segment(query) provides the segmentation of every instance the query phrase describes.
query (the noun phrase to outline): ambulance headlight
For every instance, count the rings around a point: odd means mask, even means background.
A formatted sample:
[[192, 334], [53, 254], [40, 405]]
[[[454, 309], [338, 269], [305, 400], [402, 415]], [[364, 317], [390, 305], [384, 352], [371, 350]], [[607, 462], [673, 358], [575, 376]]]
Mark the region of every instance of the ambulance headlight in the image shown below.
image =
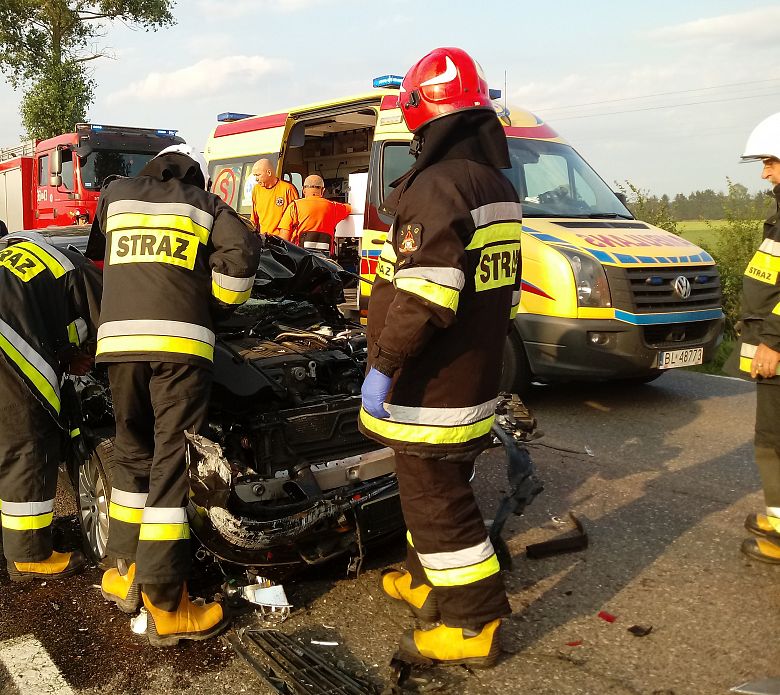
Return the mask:
[[568, 259], [573, 271], [577, 295], [578, 307], [611, 307], [611, 297], [605, 272], [602, 265], [590, 256], [584, 253], [568, 249], [557, 249]]

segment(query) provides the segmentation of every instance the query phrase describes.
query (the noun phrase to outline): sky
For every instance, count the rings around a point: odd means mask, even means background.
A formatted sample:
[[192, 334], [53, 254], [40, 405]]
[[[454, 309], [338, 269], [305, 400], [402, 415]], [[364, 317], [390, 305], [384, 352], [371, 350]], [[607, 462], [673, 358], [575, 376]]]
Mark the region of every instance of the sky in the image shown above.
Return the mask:
[[[201, 150], [221, 111], [260, 114], [370, 90], [373, 77], [389, 73], [401, 74], [433, 47], [461, 46], [481, 63], [492, 87], [502, 89], [508, 106], [522, 106], [546, 121], [580, 152], [610, 185], [626, 181], [658, 195], [707, 189], [725, 190], [727, 178], [756, 191], [765, 189], [758, 164], [741, 164], [738, 160], [750, 131], [765, 117], [780, 110], [780, 1], [656, 0], [651, 3], [562, 0], [552, 3], [446, 0], [394, 0], [382, 3], [354, 0], [179, 0], [174, 7], [177, 25], [152, 33], [113, 24], [100, 41], [114, 57], [92, 61], [98, 86], [88, 117], [91, 122], [174, 129]], [[5, 81], [0, 86], [0, 146], [20, 141], [19, 96]]]

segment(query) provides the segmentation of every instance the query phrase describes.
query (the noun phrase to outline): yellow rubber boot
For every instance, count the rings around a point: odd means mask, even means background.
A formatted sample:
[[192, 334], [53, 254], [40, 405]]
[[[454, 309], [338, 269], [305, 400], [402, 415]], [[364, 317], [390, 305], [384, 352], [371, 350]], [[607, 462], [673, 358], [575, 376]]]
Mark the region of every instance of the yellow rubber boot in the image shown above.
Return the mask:
[[182, 589], [177, 610], [168, 611], [157, 608], [150, 599], [145, 590], [141, 591], [143, 602], [148, 612], [148, 623], [147, 632], [151, 645], [160, 647], [175, 646], [183, 639], [198, 641], [205, 640], [222, 632], [230, 622], [224, 615], [222, 606], [215, 602], [203, 605], [194, 604], [190, 601], [185, 583]]
[[84, 569], [86, 562], [84, 555], [79, 551], [75, 551], [63, 553], [53, 551], [50, 557], [40, 562], [8, 562], [8, 568], [9, 576], [12, 581], [18, 582], [36, 579], [58, 579], [75, 575]]
[[780, 518], [761, 513], [756, 514], [749, 514], [745, 521], [745, 528], [750, 532], [757, 536], [767, 538], [776, 542], [780, 542]]
[[771, 564], [776, 564], [780, 565], [780, 542], [776, 543], [767, 538], [752, 538], [744, 541], [741, 547], [741, 551], [746, 555], [754, 559]]
[[424, 584], [414, 588], [411, 587], [412, 578], [409, 572], [394, 570], [387, 570], [382, 574], [381, 583], [382, 589], [386, 596], [397, 601], [405, 603], [416, 618], [428, 622], [435, 622], [439, 620], [440, 614], [436, 599], [432, 592], [432, 588]]
[[136, 564], [132, 563], [127, 568], [126, 573], [122, 574], [119, 568], [111, 568], [104, 573], [101, 582], [101, 592], [105, 600], [114, 602], [122, 612], [131, 614], [139, 611], [141, 600], [139, 587], [135, 580]]
[[400, 644], [400, 656], [408, 658], [411, 662], [426, 663], [432, 662], [438, 665], [466, 665], [479, 668], [488, 668], [494, 666], [498, 659], [500, 651], [499, 630], [501, 623], [499, 618], [484, 625], [480, 631], [471, 631], [461, 628], [454, 628], [443, 625], [427, 630], [408, 631], [402, 636]]

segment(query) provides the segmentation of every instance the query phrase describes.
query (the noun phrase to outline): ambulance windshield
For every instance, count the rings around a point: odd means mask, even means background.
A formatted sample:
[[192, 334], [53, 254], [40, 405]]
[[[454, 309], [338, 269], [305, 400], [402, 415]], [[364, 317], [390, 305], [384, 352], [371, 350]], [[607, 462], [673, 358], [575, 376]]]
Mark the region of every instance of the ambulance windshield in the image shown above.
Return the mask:
[[621, 218], [633, 219], [632, 215], [607, 185], [571, 147], [565, 144], [511, 137], [508, 140], [512, 168], [503, 172], [518, 191], [525, 217]]
[[85, 189], [94, 190], [99, 190], [108, 176], [116, 175], [123, 177], [135, 177], [156, 154], [151, 152], [136, 153], [105, 149], [95, 149], [80, 159], [82, 183]]

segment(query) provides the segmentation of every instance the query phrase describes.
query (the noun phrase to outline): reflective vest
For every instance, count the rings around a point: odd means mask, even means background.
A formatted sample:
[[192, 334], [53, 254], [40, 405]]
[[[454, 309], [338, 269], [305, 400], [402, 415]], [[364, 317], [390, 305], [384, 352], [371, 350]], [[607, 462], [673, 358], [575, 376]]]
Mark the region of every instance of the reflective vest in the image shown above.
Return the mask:
[[253, 285], [259, 252], [257, 239], [231, 208], [213, 194], [175, 179], [161, 181], [150, 176], [115, 180], [102, 193], [92, 231], [91, 248], [104, 247], [104, 297], [98, 332], [97, 362], [142, 361], [166, 361], [211, 367], [215, 343], [213, 316], [230, 311], [248, 299]]
[[484, 449], [489, 440], [501, 372], [503, 351], [511, 318], [516, 314], [520, 299], [522, 211], [515, 190], [498, 169], [467, 160], [446, 160], [432, 165], [408, 180], [398, 192], [395, 220], [380, 255], [368, 315], [369, 365], [394, 375], [386, 406], [392, 417], [378, 420], [361, 409], [360, 424], [363, 433], [402, 452], [429, 457], [470, 458]]
[[[751, 363], [759, 344], [764, 343], [773, 350], [780, 351], [780, 184], [773, 190], [777, 203], [777, 211], [764, 222], [764, 238], [744, 272], [741, 305], [742, 309], [741, 328], [738, 349], [740, 375], [750, 379]], [[780, 379], [775, 377], [770, 379], [762, 379], [762, 383], [780, 384]]]
[[57, 422], [61, 411], [60, 385], [62, 376], [61, 360], [66, 359], [73, 346], [81, 345], [94, 336], [101, 289], [100, 271], [78, 253], [55, 248], [36, 232], [19, 232], [6, 237], [8, 245], [0, 251], [0, 354], [4, 359], [3, 363], [16, 371], [33, 394]]

